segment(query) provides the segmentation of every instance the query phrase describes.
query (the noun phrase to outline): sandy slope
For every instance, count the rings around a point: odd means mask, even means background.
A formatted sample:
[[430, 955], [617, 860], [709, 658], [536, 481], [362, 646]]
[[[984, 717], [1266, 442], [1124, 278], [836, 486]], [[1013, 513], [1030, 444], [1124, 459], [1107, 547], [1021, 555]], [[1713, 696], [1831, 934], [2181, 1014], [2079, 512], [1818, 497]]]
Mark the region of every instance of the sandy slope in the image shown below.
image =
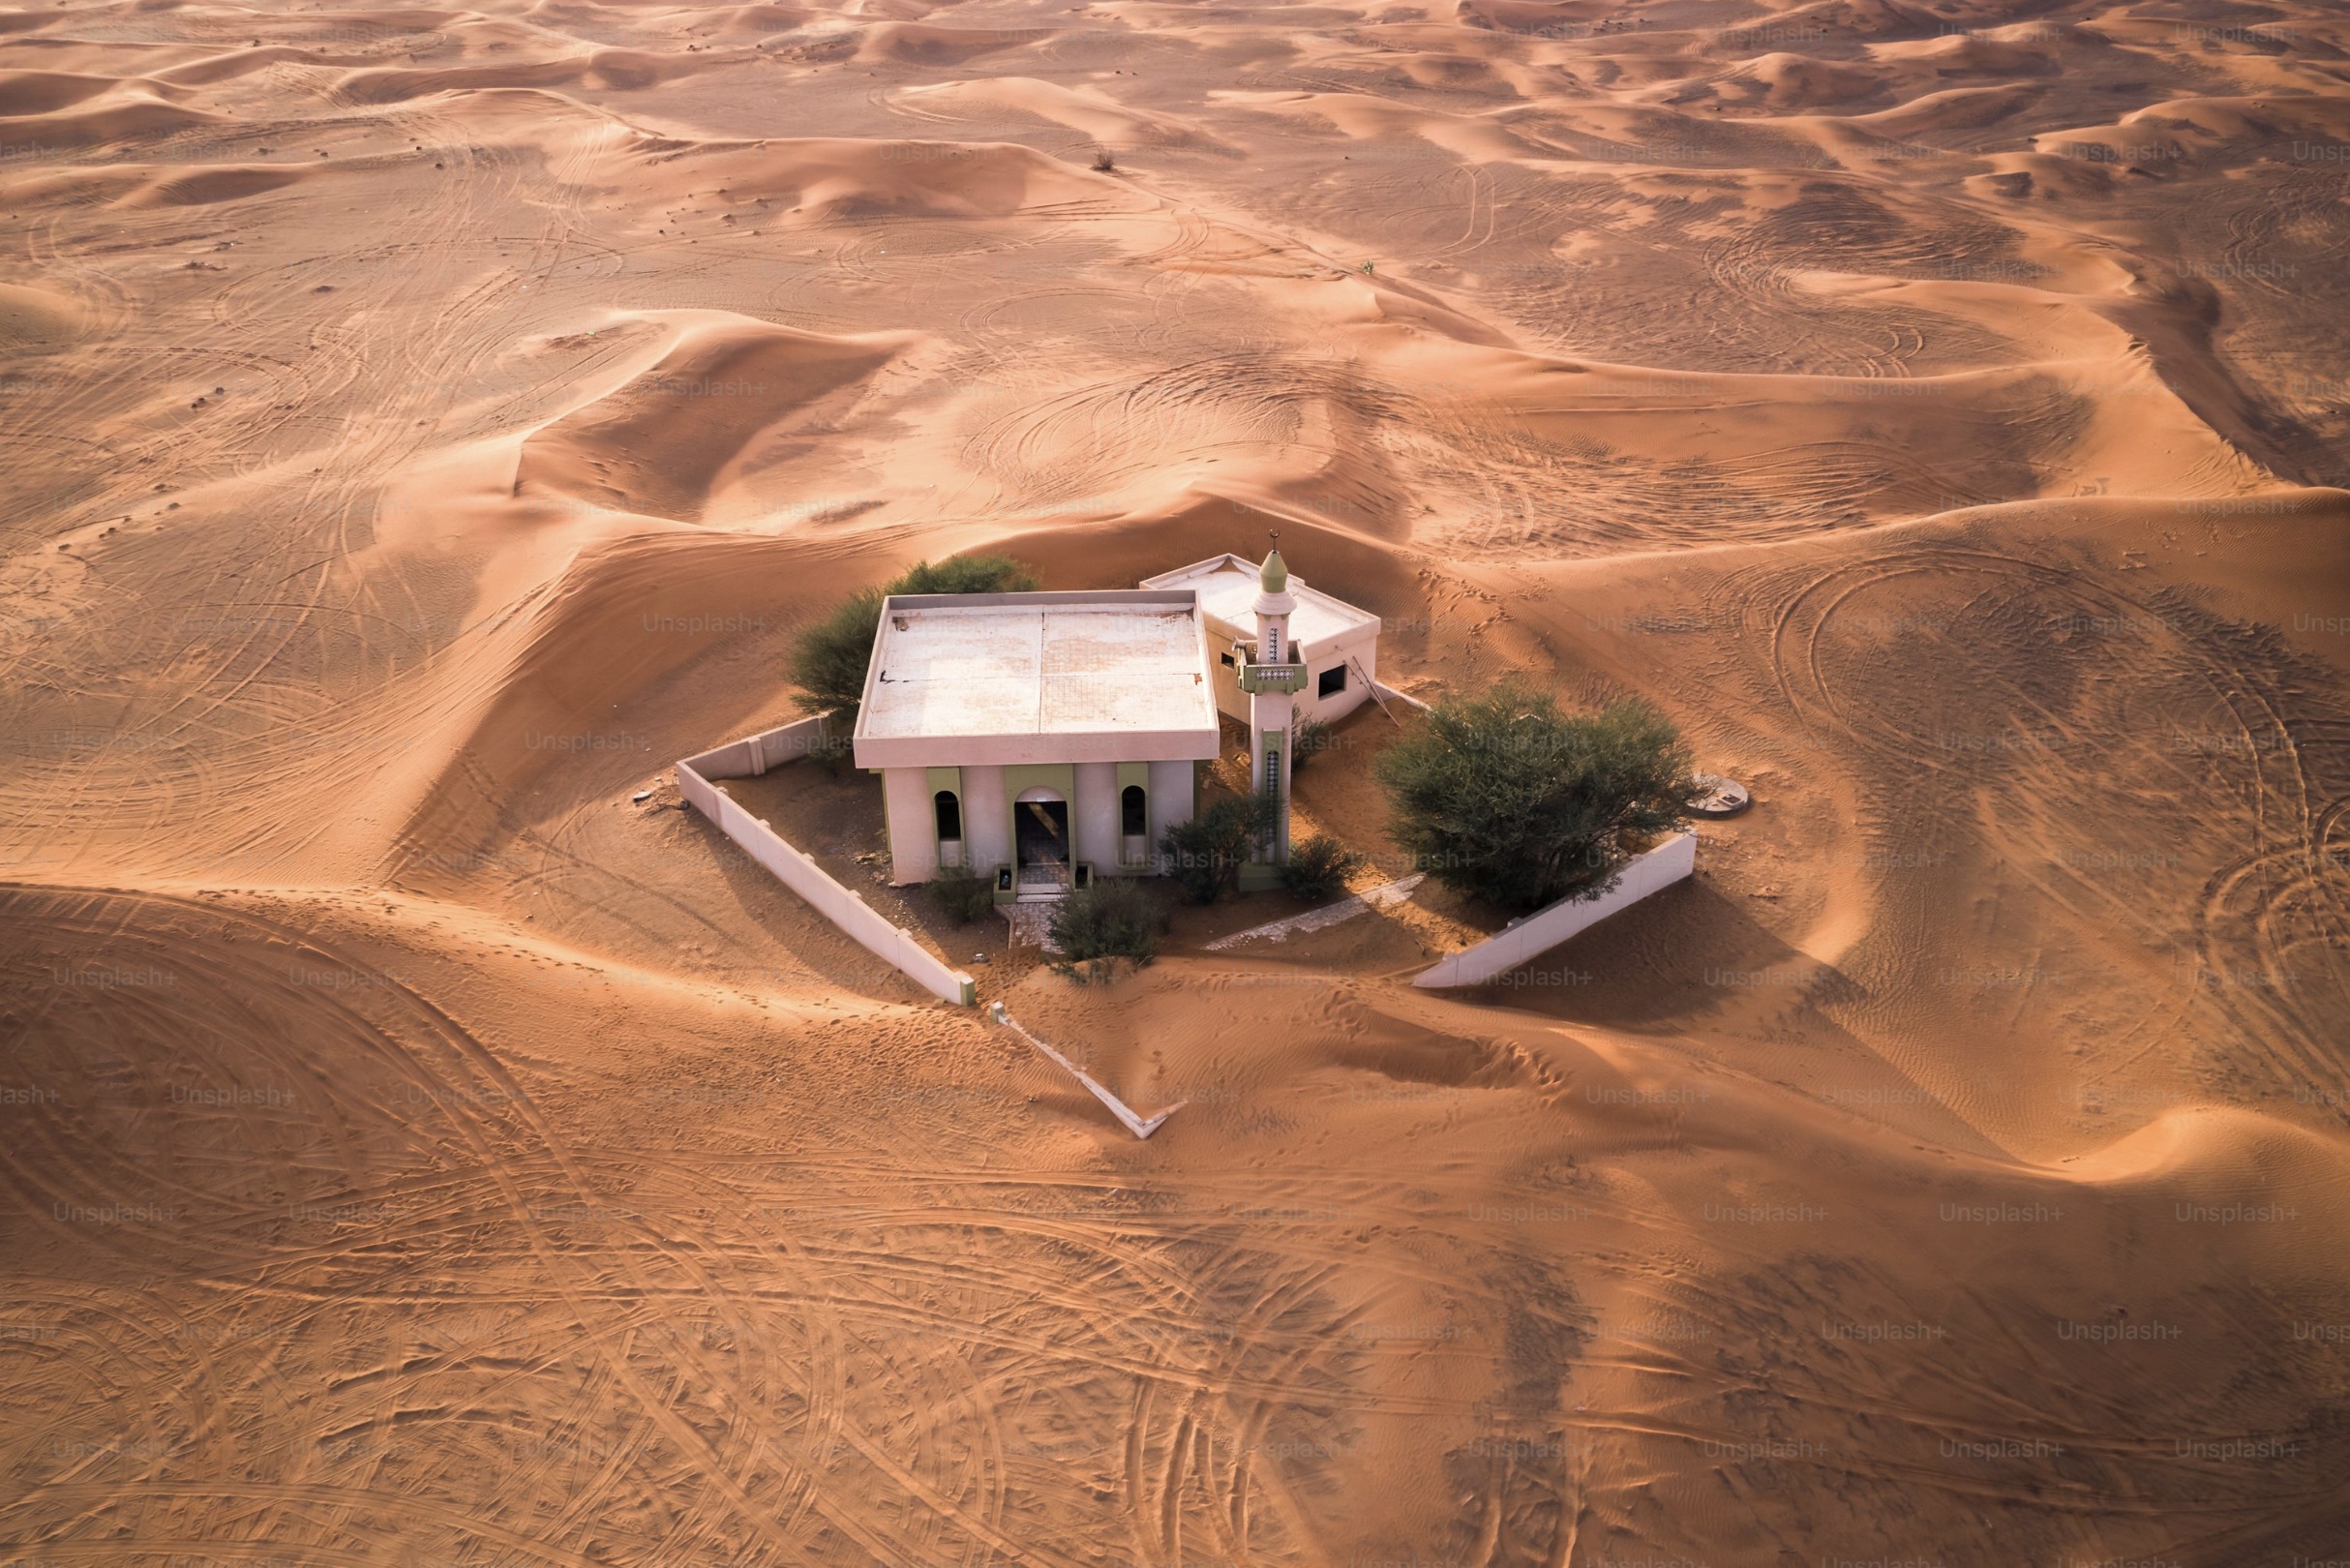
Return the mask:
[[[2350, 28], [2325, 4], [1463, 0], [1459, 6], [595, 5], [292, 11], [74, 2], [0, 15], [0, 1541], [26, 1562], [1367, 1564], [2279, 1563], [2349, 1552], [2350, 1108]], [[912, 558], [1002, 544], [1058, 586], [1119, 585], [1279, 528], [1299, 573], [1387, 617], [1384, 674], [1430, 695], [1522, 668], [1579, 697], [1644, 692], [1761, 802], [1706, 833], [1700, 879], [1473, 996], [1403, 983], [1472, 915], [1442, 895], [1273, 949], [1197, 950], [1283, 905], [1187, 915], [1160, 963], [1107, 989], [1073, 989], [976, 929], [936, 934], [1019, 1014], [1142, 1105], [1190, 1104], [1140, 1147], [1005, 1034], [923, 999], [675, 804], [669, 760], [792, 711], [778, 669], [798, 624]], [[1307, 820], [1387, 853], [1365, 769], [1393, 730], [1367, 713], [1300, 785]], [[871, 802], [817, 780], [772, 808], [842, 876], [873, 875]]]

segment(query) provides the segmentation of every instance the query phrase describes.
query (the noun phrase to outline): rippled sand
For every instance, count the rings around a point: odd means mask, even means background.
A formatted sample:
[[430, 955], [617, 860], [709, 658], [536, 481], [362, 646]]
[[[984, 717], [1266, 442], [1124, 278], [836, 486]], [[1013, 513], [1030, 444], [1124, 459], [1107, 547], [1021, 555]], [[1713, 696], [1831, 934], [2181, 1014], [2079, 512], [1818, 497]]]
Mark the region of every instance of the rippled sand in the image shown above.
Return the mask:
[[[2316, 0], [2043, 8], [1902, 0], [1221, 7], [1140, 3], [308, 10], [71, 2], [0, 14], [0, 1543], [25, 1564], [2290, 1564], [2350, 1546], [2350, 23]], [[982, 987], [1144, 1108], [1190, 1102], [1143, 1145], [1008, 1033], [923, 998], [677, 805], [669, 762], [793, 713], [781, 668], [797, 625], [916, 558], [1002, 547], [1059, 587], [1120, 586], [1278, 528], [1293, 571], [1385, 617], [1382, 676], [1427, 697], [1521, 669], [1578, 698], [1645, 693], [1759, 803], [1703, 830], [1700, 876], [1478, 994], [1416, 992], [1407, 977], [1476, 920], [1442, 894], [1277, 946], [1200, 950], [1285, 901], [1186, 915], [1158, 964], [1110, 987], [1071, 987], [982, 926], [931, 933]], [[870, 786], [790, 769], [738, 790], [884, 909]], [[1367, 762], [1395, 730], [1368, 709], [1300, 781], [1302, 816], [1386, 854]]]

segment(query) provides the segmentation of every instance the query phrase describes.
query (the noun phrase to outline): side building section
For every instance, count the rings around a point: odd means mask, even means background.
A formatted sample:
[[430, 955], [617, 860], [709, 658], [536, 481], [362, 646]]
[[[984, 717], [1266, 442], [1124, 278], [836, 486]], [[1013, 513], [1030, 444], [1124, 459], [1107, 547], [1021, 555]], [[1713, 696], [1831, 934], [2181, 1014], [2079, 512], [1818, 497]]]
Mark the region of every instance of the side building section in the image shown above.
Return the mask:
[[[1293, 574], [1286, 574], [1286, 588], [1296, 604], [1288, 618], [1289, 658], [1304, 663], [1306, 674], [1293, 702], [1298, 721], [1331, 723], [1371, 699], [1377, 677], [1377, 643], [1381, 628], [1379, 617], [1311, 588]], [[1239, 673], [1261, 644], [1262, 630], [1255, 606], [1261, 590], [1262, 566], [1228, 553], [1144, 580], [1143, 589], [1191, 589], [1197, 593], [1209, 635], [1211, 674], [1219, 711], [1248, 726], [1251, 721], [1251, 701], [1241, 685]]]

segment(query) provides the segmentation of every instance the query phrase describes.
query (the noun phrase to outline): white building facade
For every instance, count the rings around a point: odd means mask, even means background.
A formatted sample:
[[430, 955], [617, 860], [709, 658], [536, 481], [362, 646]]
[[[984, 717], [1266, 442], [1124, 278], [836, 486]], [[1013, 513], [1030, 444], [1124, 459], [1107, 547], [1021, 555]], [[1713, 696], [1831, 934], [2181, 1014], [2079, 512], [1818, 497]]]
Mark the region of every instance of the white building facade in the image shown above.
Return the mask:
[[1220, 754], [1220, 713], [1249, 732], [1252, 788], [1275, 800], [1275, 827], [1242, 885], [1267, 885], [1288, 850], [1287, 809], [1298, 724], [1341, 718], [1373, 695], [1379, 618], [1290, 579], [1277, 550], [1260, 566], [1228, 554], [1146, 580], [1137, 590], [901, 596], [885, 599], [853, 743], [855, 764], [882, 775], [894, 884], [919, 883], [959, 868], [993, 879], [997, 901], [1059, 897], [1098, 877], [1158, 873], [1162, 834], [1194, 815], [1199, 766]]
[[856, 764], [882, 774], [894, 883], [927, 882], [944, 869], [963, 868], [995, 879], [997, 900], [1059, 896], [1098, 876], [1156, 873], [1160, 835], [1193, 815], [1196, 767], [1219, 753], [1218, 711], [1208, 678], [1208, 636], [1196, 593], [1189, 589], [895, 596], [885, 601], [852, 749]]

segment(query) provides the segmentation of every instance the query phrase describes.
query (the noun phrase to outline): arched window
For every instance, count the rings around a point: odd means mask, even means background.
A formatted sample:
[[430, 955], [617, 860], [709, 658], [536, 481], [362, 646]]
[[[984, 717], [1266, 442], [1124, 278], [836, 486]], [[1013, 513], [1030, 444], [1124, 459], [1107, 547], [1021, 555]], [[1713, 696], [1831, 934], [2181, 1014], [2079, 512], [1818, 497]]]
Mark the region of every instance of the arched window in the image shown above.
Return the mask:
[[1129, 785], [1121, 793], [1122, 835], [1129, 837], [1147, 836], [1147, 806], [1145, 790], [1139, 785]]
[[941, 790], [934, 797], [934, 803], [937, 836], [942, 842], [958, 841], [962, 838], [959, 800], [953, 792]]

